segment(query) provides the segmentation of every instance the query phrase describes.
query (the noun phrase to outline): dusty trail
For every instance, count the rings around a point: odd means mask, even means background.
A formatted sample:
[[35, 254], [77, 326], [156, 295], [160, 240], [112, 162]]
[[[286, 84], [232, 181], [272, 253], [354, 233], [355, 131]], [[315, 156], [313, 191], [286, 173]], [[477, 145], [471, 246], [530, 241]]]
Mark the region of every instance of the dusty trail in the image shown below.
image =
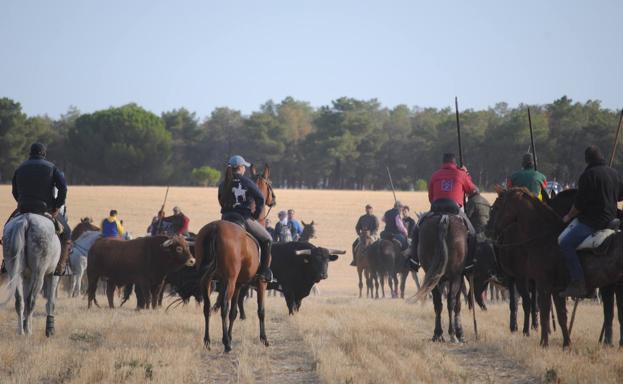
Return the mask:
[[523, 367], [517, 362], [505, 357], [500, 352], [482, 345], [468, 343], [460, 345], [447, 345], [447, 354], [467, 371], [466, 377], [468, 382], [475, 383], [490, 383], [535, 384], [542, 383], [540, 379], [529, 374], [527, 368]]
[[[274, 315], [266, 321], [266, 329], [268, 338], [271, 344], [268, 348], [260, 345], [257, 335], [257, 321], [254, 311], [248, 311], [247, 320], [237, 323], [238, 331], [234, 327], [234, 344], [232, 353], [228, 354], [223, 353], [219, 337], [212, 342], [212, 351], [204, 353], [203, 359], [208, 375], [202, 382], [207, 383], [234, 383], [245, 382], [268, 383], [294, 383], [311, 384], [321, 382], [316, 370], [316, 362], [310, 350], [287, 316], [280, 316]], [[251, 339], [240, 340], [243, 336]], [[243, 335], [239, 332], [244, 326]], [[213, 336], [221, 336], [219, 332]]]

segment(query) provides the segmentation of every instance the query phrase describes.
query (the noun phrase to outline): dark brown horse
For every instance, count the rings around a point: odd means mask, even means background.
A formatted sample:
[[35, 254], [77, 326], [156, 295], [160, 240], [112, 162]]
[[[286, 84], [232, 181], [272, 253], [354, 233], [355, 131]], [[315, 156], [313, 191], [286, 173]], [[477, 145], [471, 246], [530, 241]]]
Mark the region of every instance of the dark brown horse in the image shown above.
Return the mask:
[[100, 228], [93, 224], [93, 219], [89, 217], [81, 218], [80, 223], [75, 226], [71, 233], [71, 240], [72, 242], [78, 239], [84, 232], [91, 231], [100, 231]]
[[[231, 351], [232, 331], [234, 322], [238, 313], [237, 303], [241, 288], [255, 282], [257, 291], [258, 314], [260, 329], [260, 339], [265, 346], [269, 345], [265, 330], [265, 314], [264, 301], [267, 283], [255, 279], [256, 273], [259, 267], [260, 259], [258, 244], [245, 230], [242, 226], [228, 221], [220, 220], [206, 225], [199, 231], [195, 243], [195, 252], [198, 267], [203, 271], [200, 285], [202, 293], [204, 318], [205, 322], [204, 343], [206, 348], [210, 349], [209, 323], [211, 310], [210, 295], [213, 286], [212, 281], [218, 281], [220, 289], [216, 307], [221, 309], [221, 316], [223, 333], [222, 340], [226, 352]], [[256, 174], [253, 166], [250, 173], [264, 196], [267, 207], [272, 207], [275, 203], [275, 197], [269, 179], [270, 170], [267, 164], [261, 174]], [[230, 184], [233, 176], [229, 167], [225, 180], [226, 185]], [[267, 216], [262, 211], [259, 216], [261, 221]]]
[[488, 229], [489, 234], [494, 238], [498, 249], [498, 262], [504, 273], [521, 281], [533, 280], [536, 286], [541, 325], [541, 337], [540, 344], [545, 347], [549, 345], [549, 320], [552, 298], [554, 302], [563, 338], [563, 348], [571, 345], [567, 325], [567, 315], [565, 301], [557, 295], [565, 287], [567, 280], [567, 273], [557, 241], [557, 236], [565, 228], [561, 218], [555, 211], [532, 195], [529, 191], [523, 188], [513, 188], [507, 191], [501, 191], [492, 208]]
[[370, 246], [367, 250], [369, 268], [376, 290], [375, 298], [379, 298], [378, 290], [380, 281], [382, 297], [385, 298], [385, 278], [387, 277], [391, 297], [394, 298], [398, 297], [398, 281], [396, 269], [397, 260], [402, 252], [393, 240], [379, 239]]
[[[599, 340], [610, 347], [612, 344], [612, 326], [614, 314], [614, 300], [615, 294], [617, 299], [617, 310], [619, 319], [620, 333], [619, 345], [623, 347], [623, 285], [620, 283], [600, 287], [600, 292], [602, 299], [604, 318], [602, 329], [602, 333]], [[577, 189], [568, 189], [554, 196], [548, 203], [556, 213], [562, 217], [569, 211], [576, 198]]]
[[463, 277], [467, 247], [468, 230], [462, 219], [458, 215], [437, 214], [426, 218], [419, 228], [418, 254], [421, 264], [426, 273], [422, 286], [415, 296], [415, 300], [423, 299], [432, 291], [435, 314], [435, 325], [433, 341], [444, 341], [441, 319], [442, 307], [442, 294], [439, 284], [443, 281], [448, 283], [447, 305], [449, 320], [448, 333], [452, 342], [463, 342], [463, 332], [460, 315], [461, 305], [460, 295], [463, 284]]

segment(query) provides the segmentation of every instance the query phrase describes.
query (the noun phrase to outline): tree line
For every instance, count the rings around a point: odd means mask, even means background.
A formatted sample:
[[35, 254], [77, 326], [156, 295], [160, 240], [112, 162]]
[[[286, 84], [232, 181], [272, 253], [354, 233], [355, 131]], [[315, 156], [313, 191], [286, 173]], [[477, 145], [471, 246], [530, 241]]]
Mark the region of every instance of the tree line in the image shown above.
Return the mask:
[[[456, 122], [453, 108], [410, 108], [404, 105], [388, 108], [375, 99], [365, 100], [343, 97], [316, 109], [307, 102], [288, 97], [278, 103], [268, 101], [248, 115], [227, 107], [219, 107], [203, 118], [183, 107], [157, 115], [134, 103], [85, 114], [73, 107], [56, 119], [46, 116], [26, 116], [19, 102], [6, 98], [0, 99], [0, 182], [10, 182], [14, 169], [27, 157], [29, 144], [38, 140], [48, 145], [48, 158], [62, 168], [70, 184], [173, 185], [214, 185], [219, 179], [229, 157], [240, 153], [251, 162], [270, 164], [274, 186], [285, 188], [380, 189], [389, 187], [386, 167], [390, 168], [396, 187], [402, 189], [425, 189], [428, 178], [439, 165], [443, 152], [457, 152]], [[573, 183], [584, 167], [583, 150], [589, 144], [597, 144], [607, 157], [612, 146], [619, 112], [603, 108], [599, 101], [575, 102], [566, 96], [544, 105], [530, 105], [540, 170], [551, 179]], [[485, 110], [465, 110], [460, 113], [465, 162], [475, 182], [483, 189], [489, 189], [520, 167], [521, 156], [530, 149], [530, 139], [526, 104], [512, 108], [503, 102]], [[623, 171], [622, 155], [618, 155], [614, 165]]]

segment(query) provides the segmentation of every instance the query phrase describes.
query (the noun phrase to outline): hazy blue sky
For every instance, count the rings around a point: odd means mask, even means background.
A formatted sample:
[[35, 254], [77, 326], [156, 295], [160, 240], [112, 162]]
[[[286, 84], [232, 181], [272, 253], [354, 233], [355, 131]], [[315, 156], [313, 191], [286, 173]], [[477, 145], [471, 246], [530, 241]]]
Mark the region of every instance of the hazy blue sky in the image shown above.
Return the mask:
[[337, 1], [158, 1], [148, 0], [102, 1], [47, 1], [3, 0], [0, 5], [0, 95], [18, 100], [28, 114], [48, 113], [55, 118], [73, 104], [85, 112], [133, 101], [157, 113], [184, 106], [204, 117], [216, 106], [228, 106], [250, 112], [269, 99], [278, 101], [289, 95], [320, 106], [342, 96], [377, 98], [388, 107], [400, 104], [441, 107], [450, 106], [456, 94], [463, 108], [485, 108], [499, 102], [547, 103], [565, 94], [576, 100], [600, 99], [607, 108], [623, 108], [623, 0], [557, 1]]

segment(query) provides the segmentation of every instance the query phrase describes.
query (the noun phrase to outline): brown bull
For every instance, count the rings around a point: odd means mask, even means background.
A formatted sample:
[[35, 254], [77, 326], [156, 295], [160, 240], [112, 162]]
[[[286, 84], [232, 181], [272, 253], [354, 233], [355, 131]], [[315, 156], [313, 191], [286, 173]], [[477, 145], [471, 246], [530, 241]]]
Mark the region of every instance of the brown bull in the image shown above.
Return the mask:
[[187, 243], [182, 236], [168, 237], [164, 236], [138, 238], [134, 240], [124, 241], [103, 238], [96, 241], [91, 248], [88, 255], [87, 275], [88, 279], [88, 305], [90, 309], [92, 301], [99, 307], [95, 297], [96, 293], [97, 283], [100, 277], [108, 278], [107, 293], [110, 308], [114, 308], [113, 300], [115, 287], [130, 284], [136, 284], [137, 289], [141, 292], [138, 308], [156, 308], [157, 301], [166, 275], [185, 266], [192, 266], [196, 263]]

